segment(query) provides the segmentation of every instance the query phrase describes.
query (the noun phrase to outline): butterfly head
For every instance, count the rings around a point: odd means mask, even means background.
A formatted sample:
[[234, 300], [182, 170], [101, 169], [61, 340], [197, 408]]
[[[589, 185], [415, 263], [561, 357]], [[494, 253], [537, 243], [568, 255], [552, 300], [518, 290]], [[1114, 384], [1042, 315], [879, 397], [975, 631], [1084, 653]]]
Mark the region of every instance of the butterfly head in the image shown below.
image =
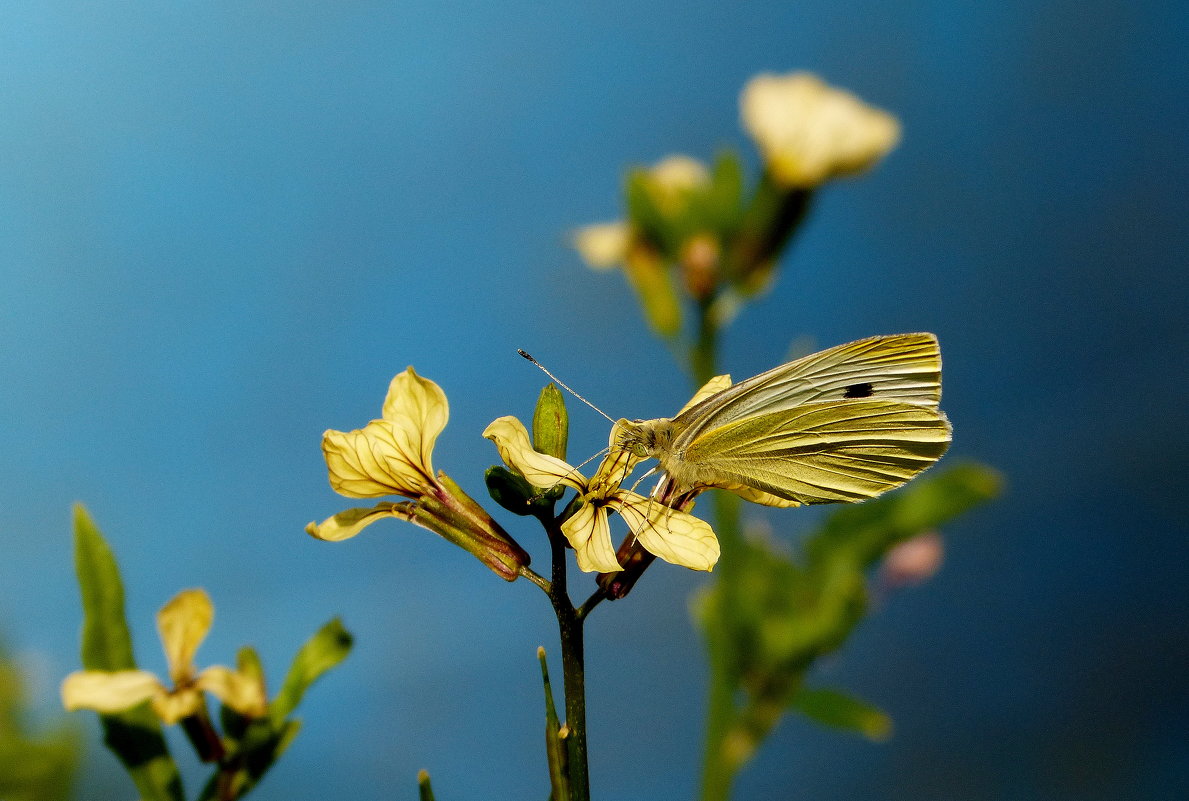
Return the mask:
[[666, 419], [648, 420], [633, 420], [621, 419], [614, 425], [611, 446], [626, 451], [640, 458], [656, 457], [660, 453], [666, 451], [671, 438], [670, 421]]

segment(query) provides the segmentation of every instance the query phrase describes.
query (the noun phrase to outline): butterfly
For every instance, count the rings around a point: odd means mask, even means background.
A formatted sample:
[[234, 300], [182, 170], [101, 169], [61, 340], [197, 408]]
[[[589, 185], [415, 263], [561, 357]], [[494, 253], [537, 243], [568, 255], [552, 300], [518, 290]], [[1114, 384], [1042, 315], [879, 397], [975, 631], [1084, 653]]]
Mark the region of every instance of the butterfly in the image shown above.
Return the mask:
[[941, 359], [937, 337], [927, 332], [872, 337], [841, 345], [790, 362], [731, 386], [729, 376], [713, 378], [675, 417], [617, 422], [612, 445], [639, 458], [654, 458], [680, 491], [710, 487], [723, 487], [758, 503], [780, 506], [862, 501], [900, 486], [936, 462], [946, 452], [952, 437], [951, 425], [939, 408]]

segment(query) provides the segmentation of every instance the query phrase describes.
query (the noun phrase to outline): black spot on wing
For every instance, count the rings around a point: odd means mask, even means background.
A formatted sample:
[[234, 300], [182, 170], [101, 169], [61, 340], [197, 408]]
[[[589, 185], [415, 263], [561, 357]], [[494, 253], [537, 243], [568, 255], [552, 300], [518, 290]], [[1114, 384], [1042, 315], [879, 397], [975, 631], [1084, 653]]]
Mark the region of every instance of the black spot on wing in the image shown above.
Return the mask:
[[846, 386], [843, 397], [848, 399], [855, 398], [866, 398], [874, 395], [874, 390], [873, 385], [869, 382], [865, 382]]

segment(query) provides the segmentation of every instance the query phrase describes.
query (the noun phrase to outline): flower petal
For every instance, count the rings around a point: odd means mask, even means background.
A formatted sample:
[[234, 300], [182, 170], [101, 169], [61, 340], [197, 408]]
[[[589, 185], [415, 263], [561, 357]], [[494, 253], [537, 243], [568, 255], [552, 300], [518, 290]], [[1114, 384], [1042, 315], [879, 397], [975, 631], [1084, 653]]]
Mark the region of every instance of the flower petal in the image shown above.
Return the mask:
[[592, 269], [601, 270], [610, 269], [623, 262], [626, 257], [631, 240], [631, 228], [625, 221], [589, 225], [577, 230], [573, 236], [573, 243], [580, 256]]
[[266, 711], [266, 700], [262, 683], [259, 679], [248, 676], [223, 666], [214, 666], [204, 669], [197, 679], [196, 686], [218, 697], [223, 703], [241, 714], [251, 717], [262, 717]]
[[719, 543], [710, 525], [688, 513], [671, 508], [634, 493], [621, 492], [616, 499], [617, 508], [641, 545], [647, 550], [663, 560], [697, 570], [711, 571], [720, 556]]
[[155, 713], [166, 725], [173, 725], [185, 718], [198, 714], [204, 707], [204, 700], [202, 694], [194, 686], [161, 694], [153, 697], [152, 704]]
[[165, 695], [166, 689], [154, 674], [140, 670], [108, 671], [77, 671], [67, 676], [61, 686], [61, 699], [66, 710], [74, 710], [84, 708], [107, 714], [117, 713], [131, 708], [157, 695]]
[[677, 416], [713, 395], [730, 387], [732, 382], [729, 374], [724, 374], [712, 378], [705, 383], [695, 394], [678, 412], [674, 417]]
[[899, 139], [900, 125], [893, 115], [867, 105], [851, 93], [830, 86], [810, 73], [793, 73], [786, 75], [759, 74], [746, 85], [741, 96], [741, 113], [744, 125], [755, 139], [767, 163], [767, 169], [778, 182], [791, 186], [814, 187], [835, 176], [860, 171], [872, 165], [892, 149]]
[[327, 430], [323, 436], [323, 451], [328, 467], [330, 484], [335, 491], [347, 497], [366, 498], [396, 494], [416, 498], [433, 487], [433, 474], [428, 459], [421, 462], [418, 439], [410, 438], [407, 430], [394, 428], [394, 423], [387, 420], [373, 420], [363, 429], [346, 432]]
[[424, 466], [424, 472], [430, 476], [434, 475], [431, 459], [432, 451], [437, 438], [446, 425], [448, 418], [448, 404], [445, 394], [438, 384], [415, 374], [414, 367], [410, 366], [392, 379], [382, 410], [382, 418], [391, 423], [394, 430], [404, 436], [413, 449], [410, 456], [415, 463]]
[[561, 530], [575, 550], [579, 568], [586, 572], [616, 572], [623, 569], [616, 558], [615, 549], [612, 544], [607, 512], [604, 508], [587, 502], [561, 526]]
[[350, 508], [331, 517], [318, 524], [308, 523], [305, 530], [308, 534], [317, 539], [334, 542], [341, 541], [356, 536], [368, 525], [386, 517], [396, 517], [402, 519], [410, 519], [408, 515], [402, 513], [403, 504], [382, 503], [370, 508]]
[[575, 469], [560, 459], [537, 452], [532, 448], [527, 430], [519, 420], [512, 416], [504, 416], [495, 420], [484, 430], [483, 435], [495, 444], [504, 462], [522, 475], [533, 486], [545, 489], [561, 484], [584, 492], [586, 484], [584, 477]]
[[161, 608], [157, 615], [157, 624], [169, 667], [170, 678], [176, 685], [185, 683], [192, 678], [194, 654], [207, 634], [213, 621], [214, 610], [212, 602], [204, 590], [196, 588], [181, 591]]

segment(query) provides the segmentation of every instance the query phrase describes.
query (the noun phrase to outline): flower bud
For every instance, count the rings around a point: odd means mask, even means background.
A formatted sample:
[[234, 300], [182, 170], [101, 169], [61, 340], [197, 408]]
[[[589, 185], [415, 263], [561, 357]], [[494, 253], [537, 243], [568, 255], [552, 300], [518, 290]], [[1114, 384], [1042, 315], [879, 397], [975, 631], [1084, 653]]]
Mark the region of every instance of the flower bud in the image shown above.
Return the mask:
[[534, 413], [532, 424], [533, 446], [536, 451], [562, 460], [566, 458], [568, 435], [568, 415], [562, 393], [555, 384], [551, 383], [542, 388]]

